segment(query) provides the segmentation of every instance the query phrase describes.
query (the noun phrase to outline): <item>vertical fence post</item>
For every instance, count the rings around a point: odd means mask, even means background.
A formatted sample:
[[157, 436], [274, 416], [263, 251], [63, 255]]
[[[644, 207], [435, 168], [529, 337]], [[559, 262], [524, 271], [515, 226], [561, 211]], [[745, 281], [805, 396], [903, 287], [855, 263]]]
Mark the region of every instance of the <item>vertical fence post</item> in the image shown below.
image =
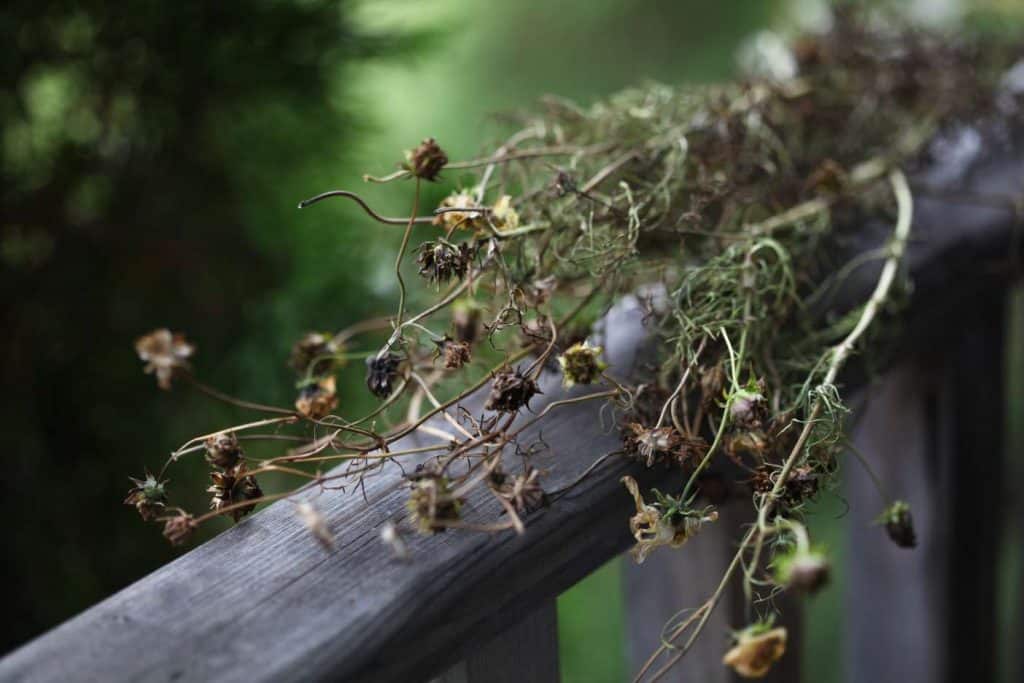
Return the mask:
[[949, 322], [954, 332], [937, 348], [891, 372], [872, 389], [853, 442], [879, 475], [888, 494], [911, 502], [919, 543], [914, 551], [895, 547], [871, 521], [884, 504], [867, 474], [852, 460], [847, 464], [846, 495], [849, 501], [849, 575], [845, 611], [845, 652], [847, 680], [993, 681], [996, 669], [995, 592], [999, 555], [1004, 424], [1003, 301], [999, 297], [980, 303], [967, 318]]
[[542, 604], [540, 608], [452, 667], [435, 681], [435, 683], [521, 683], [525, 681], [540, 683], [556, 683], [560, 680], [558, 650], [556, 599], [551, 599]]

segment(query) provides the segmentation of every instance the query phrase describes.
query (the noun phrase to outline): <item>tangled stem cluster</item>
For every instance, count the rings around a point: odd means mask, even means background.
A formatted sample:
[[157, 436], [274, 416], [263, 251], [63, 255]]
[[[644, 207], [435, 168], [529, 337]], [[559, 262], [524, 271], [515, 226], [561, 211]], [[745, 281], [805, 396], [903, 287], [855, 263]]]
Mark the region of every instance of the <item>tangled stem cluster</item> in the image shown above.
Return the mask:
[[[678, 492], [644, 494], [632, 478], [623, 479], [638, 511], [628, 523], [637, 540], [637, 562], [661, 546], [677, 547], [719, 517], [702, 489], [708, 472], [725, 464], [749, 487], [756, 514], [717, 590], [682, 623], [673, 625], [639, 677], [657, 678], [690, 649], [730, 582], [739, 579], [759, 620], [740, 632], [725, 661], [743, 675], [761, 675], [785, 651], [785, 631], [770, 627], [769, 597], [784, 589], [815, 590], [828, 578], [827, 558], [807, 540], [805, 504], [832, 484], [844, 442], [840, 372], [893, 300], [910, 231], [913, 201], [903, 170], [924, 159], [931, 135], [995, 111], [999, 77], [1013, 53], [921, 33], [869, 30], [848, 14], [838, 15], [830, 35], [805, 37], [794, 44], [795, 77], [676, 89], [655, 85], [627, 91], [587, 109], [553, 97], [488, 157], [453, 163], [433, 138], [408, 152], [402, 169], [369, 182], [412, 183], [412, 211], [404, 218], [383, 217], [355, 192], [331, 191], [302, 202], [302, 208], [330, 198], [352, 199], [378, 224], [403, 229], [393, 269], [399, 294], [393, 315], [354, 324], [335, 334], [311, 333], [296, 343], [290, 360], [299, 382], [294, 407], [269, 406], [230, 397], [196, 380], [186, 363], [194, 348], [182, 336], [160, 329], [136, 343], [140, 355], [165, 389], [180, 380], [215, 398], [267, 416], [194, 438], [173, 452], [159, 475], [137, 479], [127, 501], [147, 520], [160, 520], [170, 541], [181, 544], [200, 523], [224, 514], [237, 520], [262, 502], [299, 496], [299, 517], [326, 548], [332, 547], [329, 524], [310, 502], [318, 491], [360, 483], [389, 463], [415, 462], [408, 474], [408, 519], [387, 526], [384, 540], [403, 559], [409, 555], [400, 534], [461, 529], [525, 532], [530, 517], [557, 493], [544, 489], [544, 472], [529, 462], [535, 445], [523, 441], [523, 429], [566, 406], [585, 401], [610, 402], [620, 422], [624, 447], [615, 454], [597, 455], [585, 478], [607, 457], [632, 458], [647, 467], [680, 468], [687, 481]], [[586, 342], [587, 327], [623, 293], [654, 292], [646, 301], [648, 325], [659, 342], [647, 376], [628, 386], [611, 377], [601, 349]], [[837, 274], [851, 271], [834, 262], [848, 227], [866, 215], [887, 216], [894, 226], [888, 246], [872, 256], [883, 263], [874, 293], [862, 306], [837, 318], [823, 318]], [[169, 505], [163, 475], [192, 452], [205, 452], [213, 477], [211, 511], [196, 515]], [[366, 359], [368, 389], [381, 403], [366, 416], [348, 418], [334, 378], [338, 367], [354, 358]], [[566, 386], [592, 386], [585, 394], [549, 403], [526, 422], [514, 420], [541, 394], [538, 379], [544, 367], [561, 368]], [[248, 461], [238, 442], [271, 427], [302, 442], [278, 457]], [[891, 537], [905, 547], [915, 543], [909, 507], [897, 500], [881, 517]], [[424, 183], [454, 180], [471, 176], [430, 214], [420, 215]], [[482, 522], [465, 520], [463, 501], [476, 488], [492, 494], [495, 518]], [[273, 471], [299, 479], [298, 488], [264, 495], [257, 479]], [[412, 432], [435, 438], [434, 444], [401, 450], [394, 445]], [[483, 408], [471, 415], [461, 401], [478, 390], [487, 393]], [[523, 456], [510, 471], [506, 451]], [[421, 280], [407, 280], [414, 260]], [[325, 462], [343, 465], [323, 474]]]

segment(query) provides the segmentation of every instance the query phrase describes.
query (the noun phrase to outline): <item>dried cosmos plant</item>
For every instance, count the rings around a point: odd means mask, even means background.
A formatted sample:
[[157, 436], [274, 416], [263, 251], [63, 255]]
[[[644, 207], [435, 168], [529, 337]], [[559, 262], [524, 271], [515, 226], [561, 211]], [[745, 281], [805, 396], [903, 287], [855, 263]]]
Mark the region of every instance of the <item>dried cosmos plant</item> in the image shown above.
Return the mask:
[[[177, 545], [213, 516], [241, 519], [265, 501], [295, 495], [298, 518], [327, 551], [334, 546], [329, 521], [310, 501], [322, 488], [358, 483], [388, 463], [409, 462], [407, 517], [385, 525], [384, 541], [403, 559], [411, 556], [402, 533], [437, 533], [451, 528], [521, 532], [552, 496], [514, 418], [542, 400], [538, 378], [543, 367], [560, 369], [575, 398], [557, 402], [530, 419], [581, 401], [606, 401], [622, 432], [622, 450], [594, 457], [630, 457], [642, 467], [676, 468], [686, 481], [678, 491], [643, 493], [633, 478], [623, 478], [637, 512], [623, 521], [636, 537], [636, 562], [663, 547], [678, 548], [719, 518], [702, 485], [710, 467], [727, 464], [744, 472], [756, 513], [721, 584], [741, 580], [759, 621], [740, 631], [724, 662], [743, 676], [762, 676], [785, 651], [786, 632], [770, 626], [771, 594], [786, 589], [812, 593], [828, 581], [828, 558], [808, 540], [806, 503], [833, 484], [844, 442], [844, 408], [836, 377], [904, 283], [898, 274], [911, 227], [912, 202], [904, 172], [928, 161], [930, 138], [986, 116], [1019, 125], [1019, 92], [1002, 87], [1002, 75], [1022, 53], [1019, 47], [862, 24], [849, 8], [836, 14], [829, 35], [807, 35], [792, 45], [792, 74], [709, 86], [674, 88], [652, 85], [620, 93], [587, 109], [553, 98], [492, 153], [478, 160], [452, 162], [433, 138], [410, 150], [400, 170], [369, 182], [409, 183], [413, 207], [408, 218], [383, 218], [355, 193], [338, 189], [306, 200], [302, 208], [332, 197], [353, 200], [375, 221], [403, 234], [393, 265], [398, 302], [391, 317], [358, 322], [336, 333], [311, 333], [296, 342], [289, 362], [299, 378], [294, 407], [267, 406], [230, 397], [198, 381], [186, 363], [195, 349], [181, 334], [159, 329], [136, 341], [136, 350], [163, 390], [180, 382], [264, 417], [193, 438], [174, 451], [158, 474], [137, 479], [126, 501]], [[582, 340], [581, 330], [623, 294], [639, 291], [663, 292], [647, 316], [656, 351], [645, 377], [611, 379], [602, 349]], [[866, 216], [882, 217], [893, 225], [874, 291], [859, 307], [837, 319], [819, 314], [844, 269], [837, 265], [838, 243]], [[209, 511], [191, 512], [170, 505], [166, 471], [192, 453], [203, 453], [211, 474]], [[664, 643], [640, 676], [663, 670], [686, 653], [721, 597], [721, 588], [683, 622], [667, 629]], [[366, 388], [381, 404], [369, 415], [341, 417], [349, 386], [339, 392], [334, 373], [351, 358], [366, 358]], [[894, 500], [879, 520], [895, 543], [909, 548], [916, 540], [907, 503]], [[251, 459], [241, 444], [283, 434], [302, 443], [277, 457]], [[475, 488], [493, 497], [497, 521], [481, 525], [465, 520], [465, 498]], [[429, 215], [419, 213], [423, 183], [455, 180], [466, 179]], [[404, 450], [390, 446], [413, 432], [439, 437], [436, 446]], [[297, 488], [265, 493], [261, 483], [270, 472], [298, 479]], [[448, 412], [478, 388], [485, 399], [478, 415]], [[325, 473], [309, 468], [333, 461], [343, 466]], [[448, 420], [445, 430], [426, 423], [434, 415]], [[407, 280], [413, 259], [422, 282]]]

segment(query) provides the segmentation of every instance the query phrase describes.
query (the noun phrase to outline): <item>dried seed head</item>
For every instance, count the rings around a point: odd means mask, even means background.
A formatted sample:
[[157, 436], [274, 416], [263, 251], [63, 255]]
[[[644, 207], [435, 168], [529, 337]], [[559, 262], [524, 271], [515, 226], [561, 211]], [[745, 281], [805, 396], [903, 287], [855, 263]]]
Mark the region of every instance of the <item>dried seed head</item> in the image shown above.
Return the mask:
[[899, 547], [908, 548], [916, 547], [917, 541], [909, 503], [900, 500], [894, 502], [884, 510], [877, 523], [884, 524], [887, 532], [892, 541]]
[[785, 654], [787, 639], [787, 630], [783, 627], [767, 630], [767, 625], [756, 624], [736, 634], [736, 643], [726, 654], [723, 659], [723, 664], [732, 667], [738, 675], [748, 678], [759, 678], [765, 676], [774, 664]]
[[466, 299], [460, 299], [452, 305], [452, 321], [454, 330], [455, 340], [459, 342], [464, 342], [472, 345], [479, 336], [481, 324], [481, 307], [472, 300]]
[[145, 373], [156, 373], [158, 385], [161, 389], [169, 390], [175, 373], [183, 369], [188, 369], [189, 365], [187, 359], [194, 353], [195, 347], [187, 341], [182, 333], [173, 333], [165, 327], [154, 331], [137, 339], [135, 343], [135, 349], [140, 359], [146, 363], [144, 369]]
[[830, 565], [825, 554], [819, 550], [793, 548], [790, 552], [781, 554], [776, 557], [774, 564], [775, 581], [779, 585], [807, 594], [814, 594], [828, 583], [830, 576]]
[[471, 361], [472, 354], [470, 345], [466, 342], [455, 341], [446, 335], [442, 340], [435, 342], [438, 347], [438, 352], [444, 361], [444, 367], [447, 369], [459, 369]]
[[419, 146], [406, 152], [406, 168], [416, 177], [429, 181], [435, 181], [441, 171], [448, 162], [448, 157], [436, 142], [434, 138], [426, 138]]
[[769, 450], [769, 443], [764, 433], [758, 429], [750, 431], [741, 431], [727, 435], [725, 441], [725, 448], [728, 454], [735, 459], [746, 453], [762, 460]]
[[165, 488], [166, 481], [158, 481], [151, 473], [146, 472], [145, 479], [130, 478], [134, 485], [124, 500], [124, 504], [134, 506], [144, 521], [151, 521], [164, 511], [167, 500]]
[[466, 274], [477, 251], [475, 246], [466, 242], [454, 245], [444, 240], [426, 242], [420, 245], [417, 260], [419, 267], [419, 274], [432, 283], [438, 284], [447, 282], [453, 279], [462, 279]]
[[558, 359], [563, 371], [563, 379], [566, 387], [570, 387], [576, 384], [588, 385], [599, 379], [601, 374], [609, 366], [601, 359], [602, 347], [590, 347], [586, 342], [571, 345]]
[[491, 390], [485, 405], [486, 410], [506, 412], [515, 412], [524, 407], [528, 407], [529, 400], [540, 391], [538, 385], [533, 379], [523, 374], [518, 367], [514, 369], [507, 366], [495, 373], [492, 383]]
[[297, 504], [296, 508], [296, 512], [300, 520], [317, 540], [328, 549], [332, 549], [334, 545], [334, 537], [329, 528], [325, 518], [311, 503], [303, 501]]
[[173, 546], [177, 546], [181, 545], [189, 539], [197, 525], [192, 515], [187, 513], [183, 513], [167, 518], [164, 523], [163, 535]]
[[208, 463], [223, 469], [229, 469], [235, 466], [243, 456], [243, 452], [236, 435], [232, 432], [226, 432], [209, 437], [205, 442], [206, 452], [205, 456]]
[[402, 358], [396, 354], [388, 353], [382, 356], [372, 356], [366, 359], [367, 371], [366, 383], [370, 392], [379, 398], [386, 398], [392, 394], [394, 381], [398, 375], [398, 371]]
[[[219, 511], [230, 506], [262, 497], [263, 493], [255, 477], [246, 473], [245, 464], [240, 464], [234, 468], [223, 472], [212, 472], [210, 476], [213, 483], [206, 491], [213, 494], [210, 506], [212, 510]], [[236, 522], [242, 517], [252, 512], [255, 508], [255, 503], [248, 505], [244, 505], [228, 510], [223, 514], [229, 514]]]
[[302, 415], [310, 419], [319, 420], [332, 413], [338, 404], [336, 389], [336, 381], [334, 375], [321, 378], [313, 383], [307, 384], [302, 387], [295, 402], [295, 408]]
[[422, 472], [410, 481], [410, 493], [407, 506], [413, 522], [421, 533], [428, 534], [438, 531], [442, 531], [447, 527], [446, 523], [460, 520], [461, 500], [453, 495], [448, 479], [444, 476], [428, 472]]
[[655, 463], [670, 464], [679, 459], [678, 452], [684, 444], [684, 438], [672, 427], [648, 428], [639, 423], [634, 422], [626, 425], [622, 432], [624, 449], [628, 455], [643, 462], [648, 467], [652, 467]]
[[526, 514], [538, 509], [547, 503], [547, 498], [540, 482], [540, 471], [528, 465], [523, 474], [510, 477], [496, 470], [492, 475], [500, 475], [492, 478], [488, 482], [498, 495], [510, 502], [516, 511], [521, 514]]
[[332, 372], [338, 365], [336, 355], [341, 351], [341, 346], [333, 340], [331, 335], [314, 332], [309, 332], [295, 343], [292, 348], [289, 363], [294, 370], [301, 375], [321, 376]]

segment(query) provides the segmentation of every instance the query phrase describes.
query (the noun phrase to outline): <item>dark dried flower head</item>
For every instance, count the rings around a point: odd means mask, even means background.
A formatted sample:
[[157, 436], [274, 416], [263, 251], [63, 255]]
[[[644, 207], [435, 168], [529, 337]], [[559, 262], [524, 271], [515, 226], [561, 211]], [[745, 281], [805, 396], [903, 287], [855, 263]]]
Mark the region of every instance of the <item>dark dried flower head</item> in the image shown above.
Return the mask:
[[394, 382], [398, 375], [398, 371], [402, 358], [390, 352], [382, 356], [372, 356], [366, 359], [367, 371], [366, 383], [370, 392], [379, 398], [386, 398], [392, 394]]
[[446, 335], [442, 340], [435, 342], [438, 347], [438, 352], [444, 361], [444, 367], [447, 369], [459, 369], [471, 361], [472, 354], [470, 345], [466, 342], [456, 341]]
[[576, 384], [588, 385], [598, 380], [601, 374], [608, 366], [601, 358], [602, 348], [589, 346], [586, 341], [570, 346], [558, 359], [562, 369], [565, 387], [570, 387]]
[[461, 500], [454, 496], [447, 478], [439, 474], [422, 472], [410, 481], [410, 495], [406, 505], [413, 522], [421, 533], [427, 534], [437, 531], [442, 531], [447, 527], [446, 523], [460, 520]]
[[205, 456], [208, 463], [223, 469], [229, 469], [235, 466], [243, 456], [243, 452], [236, 435], [232, 432], [226, 432], [209, 437], [205, 442], [206, 452]]
[[[212, 510], [218, 511], [233, 505], [260, 498], [264, 494], [254, 476], [246, 474], [245, 464], [241, 464], [236, 467], [224, 472], [212, 472], [211, 477], [213, 484], [206, 490], [213, 494], [210, 506]], [[224, 514], [230, 514], [236, 522], [242, 517], [252, 512], [255, 508], [255, 503], [248, 505], [243, 505], [229, 510]]]
[[316, 420], [321, 419], [332, 413], [338, 404], [335, 376], [331, 375], [323, 378], [315, 382], [304, 385], [301, 389], [295, 403], [296, 410], [305, 417]]
[[540, 471], [528, 465], [524, 473], [511, 477], [504, 475], [492, 479], [489, 483], [499, 496], [508, 501], [519, 514], [526, 514], [542, 507], [547, 501], [546, 495], [540, 483]]
[[634, 422], [626, 425], [622, 433], [624, 449], [628, 455], [645, 463], [648, 468], [657, 463], [669, 464], [677, 459], [677, 452], [684, 443], [682, 436], [671, 426], [655, 428], [648, 428], [639, 423]]
[[452, 321], [454, 330], [455, 340], [461, 342], [465, 342], [472, 345], [479, 336], [481, 324], [481, 308], [475, 301], [468, 299], [460, 299], [452, 305]]
[[812, 549], [802, 549], [794, 548], [789, 552], [783, 553], [777, 556], [773, 564], [776, 584], [807, 594], [814, 594], [828, 583], [830, 576], [830, 565], [826, 556], [823, 551]]
[[448, 162], [448, 157], [436, 142], [434, 138], [426, 138], [419, 146], [406, 152], [406, 167], [414, 176], [429, 181], [435, 181], [441, 171]]
[[124, 504], [134, 506], [144, 521], [151, 521], [161, 514], [167, 502], [165, 487], [166, 481], [158, 481], [151, 473], [147, 472], [143, 480], [130, 478], [134, 485], [124, 500]]
[[340, 345], [334, 341], [331, 335], [315, 332], [310, 332], [305, 335], [293, 345], [289, 361], [290, 366], [301, 375], [309, 375], [318, 376], [330, 373], [337, 367], [337, 355], [341, 350]]
[[156, 374], [158, 385], [161, 389], [170, 390], [172, 378], [177, 370], [189, 368], [187, 360], [194, 352], [195, 347], [187, 341], [182, 333], [172, 333], [169, 329], [163, 328], [154, 331], [137, 339], [135, 343], [135, 349], [140, 359], [146, 363], [144, 370], [147, 374], [152, 373]]
[[417, 260], [420, 275], [432, 283], [444, 283], [453, 279], [461, 279], [465, 276], [476, 253], [476, 249], [473, 244], [466, 242], [454, 245], [442, 239], [435, 241], [429, 241], [420, 245]]
[[179, 514], [165, 519], [163, 533], [164, 536], [172, 545], [177, 546], [181, 545], [188, 540], [196, 527], [194, 517], [190, 514], [183, 512]]
[[489, 410], [507, 412], [514, 412], [523, 407], [527, 407], [530, 400], [533, 396], [540, 392], [536, 382], [531, 378], [523, 374], [518, 367], [514, 369], [507, 366], [495, 374], [493, 379], [490, 393], [484, 407]]
[[896, 501], [885, 509], [879, 518], [878, 523], [884, 524], [888, 535], [897, 546], [905, 548], [911, 548], [916, 547], [917, 541], [909, 504], [904, 501]]

